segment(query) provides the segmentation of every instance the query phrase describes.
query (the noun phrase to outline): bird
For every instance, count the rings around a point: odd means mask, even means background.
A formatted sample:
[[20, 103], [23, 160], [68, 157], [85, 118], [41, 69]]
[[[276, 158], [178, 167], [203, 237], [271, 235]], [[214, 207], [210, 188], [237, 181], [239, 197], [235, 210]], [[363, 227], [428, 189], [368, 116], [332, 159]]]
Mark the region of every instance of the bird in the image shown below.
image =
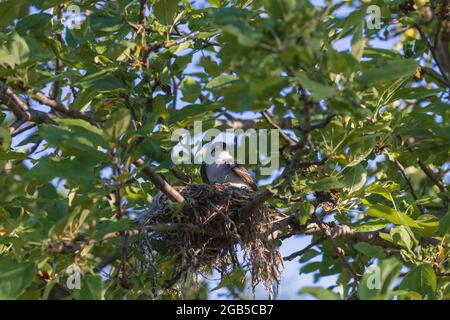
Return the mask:
[[212, 147], [211, 156], [214, 162], [210, 164], [203, 163], [200, 171], [203, 182], [207, 184], [222, 183], [228, 183], [232, 186], [249, 189], [256, 191], [259, 190], [254, 179], [243, 165], [236, 163], [231, 154], [229, 153], [227, 145], [225, 142], [218, 142], [211, 146]]

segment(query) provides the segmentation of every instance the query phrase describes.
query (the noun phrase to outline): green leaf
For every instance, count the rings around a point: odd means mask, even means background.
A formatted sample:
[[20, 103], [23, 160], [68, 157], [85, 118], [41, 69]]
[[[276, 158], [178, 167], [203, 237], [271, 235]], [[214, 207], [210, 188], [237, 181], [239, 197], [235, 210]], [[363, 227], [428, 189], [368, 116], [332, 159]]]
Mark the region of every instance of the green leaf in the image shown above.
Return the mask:
[[348, 164], [345, 166], [349, 167], [354, 166], [358, 164], [362, 161], [366, 159], [371, 153], [376, 145], [376, 136], [360, 136], [357, 135], [347, 141], [347, 145], [350, 149], [347, 156], [348, 160]]
[[185, 77], [181, 83], [181, 88], [183, 95], [182, 101], [183, 100], [189, 102], [194, 103], [200, 95], [201, 91], [201, 87], [199, 83], [196, 82], [194, 78], [187, 76], [189, 77]]
[[365, 199], [361, 201], [365, 205], [370, 206], [366, 211], [367, 214], [374, 217], [383, 218], [395, 224], [400, 225], [408, 225], [406, 226], [421, 228], [416, 221], [415, 221], [404, 213], [396, 211], [396, 210], [387, 206], [383, 204], [372, 204]]
[[153, 99], [153, 109], [152, 111], [158, 116], [162, 118], [167, 120], [168, 119], [170, 115], [169, 111], [166, 107], [167, 99], [165, 95], [156, 95]]
[[271, 17], [278, 18], [282, 18], [287, 16], [293, 13], [295, 9], [296, 4], [296, 0], [277, 0], [279, 1], [264, 0], [263, 3], [265, 9], [269, 14]]
[[439, 223], [439, 232], [444, 235], [450, 233], [450, 209], [449, 209], [444, 217], [442, 217]]
[[80, 287], [79, 292], [79, 300], [100, 300], [104, 299], [103, 294], [103, 281], [101, 276], [97, 275], [84, 275], [81, 279]]
[[385, 257], [385, 255], [382, 249], [373, 246], [365, 242], [359, 242], [353, 246], [358, 251], [369, 257], [381, 259]]
[[79, 161], [66, 159], [59, 159], [43, 158], [38, 161], [38, 163], [29, 170], [24, 176], [25, 178], [34, 179], [50, 180], [57, 177], [66, 178], [82, 188], [87, 189], [93, 186], [95, 179], [94, 171], [84, 163]]
[[221, 88], [234, 82], [238, 80], [239, 79], [234, 76], [230, 75], [221, 75], [217, 77], [216, 77], [209, 82], [206, 86], [206, 89], [212, 90], [216, 89]]
[[34, 14], [24, 17], [23, 19], [19, 20], [16, 26], [16, 30], [19, 34], [24, 35], [28, 32], [36, 34], [37, 32], [41, 32], [47, 28], [52, 18], [51, 14], [43, 13]]
[[22, 160], [27, 158], [27, 154], [18, 152], [8, 151], [10, 152], [5, 152], [1, 150], [0, 151], [0, 160]]
[[319, 251], [313, 249], [309, 249], [311, 250], [308, 250], [303, 254], [299, 260], [299, 262], [303, 263], [308, 261], [317, 256], [321, 254]]
[[400, 290], [405, 290], [417, 292], [424, 296], [426, 296], [430, 299], [434, 298], [437, 285], [437, 280], [436, 275], [433, 269], [430, 265], [426, 264], [422, 264], [411, 269], [404, 278], [399, 287]]
[[352, 48], [351, 46], [352, 51], [352, 55], [354, 56], [357, 61], [361, 61], [361, 59], [363, 55], [364, 49], [368, 41], [368, 39], [366, 38], [360, 38], [353, 42], [352, 44]]
[[418, 229], [419, 234], [422, 236], [426, 237], [430, 237], [435, 236], [438, 231], [439, 227], [439, 220], [437, 217], [430, 214], [424, 214], [420, 216], [416, 219], [416, 221], [421, 229]]
[[156, 0], [156, 1], [153, 5], [153, 13], [160, 23], [164, 25], [171, 25], [173, 21], [178, 8], [178, 0]]
[[209, 112], [215, 111], [216, 105], [212, 104], [207, 105], [205, 104], [194, 104], [192, 105], [188, 105], [182, 108], [177, 110], [171, 115], [170, 120], [170, 124], [177, 123], [175, 122], [190, 120], [188, 119], [199, 115], [203, 115], [207, 116]]
[[364, 71], [361, 77], [358, 78], [359, 82], [366, 85], [370, 85], [379, 82], [386, 82], [395, 80], [406, 77], [410, 77], [412, 78], [415, 73], [418, 64], [416, 60], [412, 59], [400, 59], [398, 60], [389, 60], [381, 64], [376, 68], [369, 69]]
[[126, 131], [131, 121], [131, 113], [128, 109], [124, 108], [116, 109], [107, 120], [103, 128], [104, 133], [109, 140], [114, 142], [118, 140], [121, 135]]
[[328, 191], [332, 189], [340, 189], [345, 187], [345, 186], [337, 177], [333, 176], [328, 176], [330, 177], [324, 177], [320, 178], [317, 182], [312, 185], [311, 188], [314, 191], [319, 192], [323, 192]]
[[94, 90], [97, 92], [102, 93], [120, 90], [126, 90], [127, 88], [123, 82], [118, 78], [111, 74], [107, 74], [108, 70], [102, 70], [102, 71], [89, 75], [85, 77], [78, 83], [83, 89], [88, 90]]
[[218, 8], [221, 6], [221, 0], [208, 0], [208, 1], [213, 7]]
[[296, 72], [296, 77], [301, 85], [310, 91], [312, 96], [314, 100], [318, 101], [323, 100], [328, 98], [332, 95], [332, 91], [331, 87], [310, 79], [304, 72], [298, 72], [297, 74]]
[[0, 151], [7, 152], [10, 148], [12, 139], [7, 129], [0, 127]]
[[387, 200], [392, 202], [393, 198], [391, 193], [396, 190], [398, 190], [398, 185], [381, 185], [378, 183], [373, 183], [368, 187], [366, 191], [369, 193], [372, 193], [380, 195], [386, 199]]
[[2, 13], [0, 16], [0, 26], [4, 27], [12, 24], [14, 20], [20, 18], [28, 12], [29, 3], [27, 2], [12, 0], [4, 0], [0, 2], [0, 12]]
[[305, 287], [300, 290], [301, 295], [302, 294], [309, 294], [319, 300], [339, 300], [339, 295], [329, 290], [323, 288], [317, 287]]
[[90, 16], [89, 17], [89, 22], [91, 27], [94, 31], [98, 31], [108, 33], [110, 33], [118, 31], [124, 24], [123, 20], [119, 17], [100, 13], [96, 14], [94, 14]]
[[99, 94], [112, 92], [116, 93], [127, 92], [128, 88], [126, 84], [114, 75], [110, 74], [113, 71], [106, 69], [86, 76], [77, 84], [82, 87], [80, 92], [77, 96], [71, 106], [75, 109], [83, 111], [91, 100]]
[[314, 272], [319, 270], [322, 264], [321, 262], [311, 262], [311, 263], [304, 265], [300, 270], [300, 274], [305, 273], [309, 273]]
[[5, 65], [8, 67], [14, 67], [22, 64], [26, 62], [29, 58], [30, 50], [26, 40], [17, 33], [13, 33], [9, 38], [7, 42], [7, 46], [0, 47], [0, 65]]
[[392, 228], [390, 231], [390, 236], [393, 242], [409, 250], [411, 250], [413, 245], [413, 242], [410, 235], [406, 229], [405, 226], [399, 226]]
[[414, 87], [412, 88], [404, 88], [397, 91], [395, 93], [391, 99], [390, 101], [393, 101], [401, 99], [413, 100], [417, 100], [426, 98], [431, 97], [437, 94], [442, 91], [439, 89], [430, 89], [422, 87]]
[[365, 168], [361, 164], [357, 164], [357, 165], [350, 167], [344, 169], [340, 174], [341, 178], [340, 181], [344, 184], [345, 188], [348, 188], [348, 194], [351, 194], [360, 190], [364, 185], [366, 181], [367, 177], [367, 172]]
[[246, 277], [245, 276], [245, 272], [243, 268], [238, 267], [234, 269], [229, 273], [225, 275], [217, 286], [210, 291], [214, 291], [223, 288], [227, 288], [233, 291], [236, 289], [242, 292], [245, 288]]
[[387, 226], [388, 223], [385, 220], [381, 219], [373, 219], [375, 220], [367, 221], [362, 221], [360, 224], [352, 226], [355, 230], [357, 232], [371, 232], [383, 229]]
[[125, 219], [121, 219], [117, 221], [103, 221], [99, 223], [96, 227], [97, 230], [92, 237], [94, 239], [99, 240], [105, 235], [108, 233], [122, 231], [132, 228], [132, 224], [129, 220]]
[[214, 21], [220, 28], [226, 34], [232, 35], [236, 39], [238, 44], [243, 47], [251, 47], [255, 46], [260, 43], [261, 37], [262, 39], [262, 34], [258, 32], [245, 21], [245, 16], [248, 11], [232, 7], [228, 7], [226, 8], [222, 8], [214, 11]]
[[61, 125], [57, 126], [44, 124], [39, 129], [39, 135], [47, 141], [50, 145], [61, 148], [66, 154], [75, 156], [89, 163], [97, 163], [104, 157], [103, 153], [99, 152], [98, 147], [106, 148], [107, 144], [103, 136], [102, 130], [95, 127], [83, 120], [77, 119], [61, 119], [56, 121]]
[[32, 262], [18, 262], [4, 256], [0, 258], [0, 300], [10, 299], [14, 299], [24, 292], [25, 289], [30, 286], [34, 278], [38, 271], [36, 265]]
[[358, 295], [359, 299], [363, 300], [374, 299], [384, 299], [388, 298], [391, 291], [391, 286], [393, 282], [398, 276], [401, 270], [402, 265], [397, 259], [393, 258], [389, 258], [381, 261], [379, 266], [373, 266], [367, 269], [362, 279], [358, 288]]

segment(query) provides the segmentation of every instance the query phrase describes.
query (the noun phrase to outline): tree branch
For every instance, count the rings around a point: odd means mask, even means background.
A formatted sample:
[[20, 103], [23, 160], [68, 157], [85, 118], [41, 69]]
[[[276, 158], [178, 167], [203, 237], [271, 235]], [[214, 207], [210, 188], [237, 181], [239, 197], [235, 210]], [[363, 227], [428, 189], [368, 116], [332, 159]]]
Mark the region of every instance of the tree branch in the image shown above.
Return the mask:
[[[60, 87], [60, 82], [61, 81], [57, 80], [53, 83], [52, 94], [52, 99], [57, 100], [58, 98]], [[57, 21], [61, 21], [63, 17], [63, 4], [58, 4], [56, 7], [56, 17]], [[59, 75], [61, 73], [62, 65], [61, 59], [58, 56], [55, 61], [55, 76]], [[55, 35], [55, 39], [62, 44], [63, 42], [62, 35], [60, 32], [56, 32]]]
[[8, 87], [2, 82], [0, 82], [0, 100], [9, 108], [16, 118], [18, 120], [26, 121], [30, 121], [38, 123], [54, 123], [53, 119], [57, 116], [48, 113], [32, 109], [28, 105]]
[[246, 130], [255, 127], [258, 121], [257, 120], [243, 119], [236, 119], [230, 115], [227, 116], [225, 113], [226, 120], [224, 120], [216, 119], [214, 126], [215, 127], [221, 126], [226, 124], [235, 130], [241, 129]]
[[[440, 180], [440, 179], [435, 176], [434, 172], [430, 169], [419, 159], [417, 159], [419, 165], [422, 170], [433, 183], [437, 186], [440, 191], [441, 192], [445, 193], [447, 191], [445, 187]], [[411, 153], [415, 154], [415, 153], [410, 144], [405, 140], [405, 144], [407, 148]]]
[[318, 240], [311, 243], [301, 250], [295, 252], [286, 257], [283, 258], [284, 261], [291, 261], [296, 258], [303, 255], [305, 253], [312, 248], [324, 240], [323, 238], [318, 239]]
[[266, 111], [262, 111], [261, 114], [268, 123], [273, 127], [278, 130], [278, 131], [280, 135], [288, 144], [288, 145], [293, 146], [297, 144], [297, 142], [293, 140], [287, 135], [284, 131], [271, 117]]
[[[396, 159], [395, 159], [394, 163], [395, 163], [400, 173], [401, 173], [407, 184], [411, 194], [415, 201], [419, 200], [418, 199], [417, 195], [410, 180], [407, 175], [405, 169], [401, 163]], [[424, 213], [422, 208], [419, 204], [418, 207], [422, 214]]]
[[445, 70], [441, 64], [441, 63], [437, 55], [434, 47], [421, 27], [416, 23], [412, 25], [417, 29], [421, 36], [425, 41], [436, 64], [442, 76], [447, 83], [449, 83], [449, 79], [448, 78]]
[[29, 92], [35, 100], [42, 104], [50, 107], [54, 110], [66, 115], [72, 118], [81, 119], [87, 121], [93, 125], [99, 128], [99, 124], [96, 121], [91, 114], [83, 113], [79, 111], [71, 109], [62, 103], [56, 100], [54, 100], [48, 97], [41, 92], [33, 90], [29, 90]]
[[154, 184], [158, 188], [165, 194], [167, 195], [170, 200], [180, 203], [184, 203], [185, 201], [184, 197], [168, 183], [157, 173], [145, 164], [144, 160], [140, 159], [134, 161], [135, 165], [141, 168], [146, 177], [148, 177]]
[[[204, 229], [197, 225], [184, 223], [167, 223], [163, 224], [157, 224], [134, 228], [123, 231], [111, 232], [106, 234], [100, 239], [91, 239], [83, 240], [83, 243], [80, 245], [70, 242], [53, 243], [48, 246], [47, 251], [54, 253], [60, 253], [69, 254], [77, 251], [83, 248], [88, 245], [92, 245], [100, 243], [104, 241], [124, 236], [125, 237], [130, 237], [140, 235], [152, 231], [163, 233], [174, 232], [190, 232], [204, 234], [209, 234]], [[209, 235], [214, 236], [213, 233]]]
[[335, 240], [335, 235], [334, 237], [328, 225], [324, 224], [318, 216], [316, 212], [317, 211], [314, 211], [313, 216], [313, 218], [320, 229], [325, 238], [329, 241], [335, 250], [336, 253], [345, 268], [347, 268], [350, 273], [354, 279], [357, 284], [361, 278], [362, 277], [358, 274], [357, 274], [353, 267], [347, 260], [345, 256], [342, 251], [343, 251], [338, 245]]
[[450, 82], [448, 82], [439, 75], [435, 70], [425, 67], [420, 67], [421, 73], [424, 75], [428, 75], [442, 85], [447, 86], [445, 87], [450, 87]]

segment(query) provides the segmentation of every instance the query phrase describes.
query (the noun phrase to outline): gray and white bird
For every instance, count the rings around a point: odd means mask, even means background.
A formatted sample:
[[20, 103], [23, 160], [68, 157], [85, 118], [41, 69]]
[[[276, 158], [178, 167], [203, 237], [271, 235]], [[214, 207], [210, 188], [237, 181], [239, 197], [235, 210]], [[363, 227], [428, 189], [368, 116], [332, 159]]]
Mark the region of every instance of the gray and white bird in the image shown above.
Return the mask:
[[238, 187], [243, 187], [257, 191], [258, 188], [253, 178], [244, 166], [235, 162], [232, 156], [228, 151], [226, 143], [220, 142], [222, 144], [222, 148], [216, 142], [212, 147], [211, 156], [214, 162], [210, 164], [203, 163], [201, 167], [201, 175], [203, 182], [207, 184], [222, 183], [228, 183], [233, 186]]

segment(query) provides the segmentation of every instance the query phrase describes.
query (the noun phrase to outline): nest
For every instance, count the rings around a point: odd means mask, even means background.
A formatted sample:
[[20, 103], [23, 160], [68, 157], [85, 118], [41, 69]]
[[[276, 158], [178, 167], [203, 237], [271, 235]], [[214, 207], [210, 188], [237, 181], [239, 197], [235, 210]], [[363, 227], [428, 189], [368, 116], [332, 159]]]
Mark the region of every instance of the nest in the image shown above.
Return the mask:
[[[255, 191], [231, 186], [227, 184], [215, 184], [213, 185], [190, 185], [175, 188], [185, 197], [186, 204], [181, 208], [173, 205], [164, 194], [160, 193], [155, 197], [149, 209], [140, 219], [141, 226], [176, 223], [196, 226], [201, 232], [192, 232], [188, 230], [178, 230], [167, 232], [151, 232], [143, 235], [138, 244], [144, 258], [143, 270], [147, 270], [152, 267], [156, 253], [151, 244], [151, 239], [164, 239], [168, 246], [169, 254], [173, 257], [177, 257], [176, 270], [173, 283], [182, 278], [186, 279], [187, 273], [207, 275], [214, 269], [220, 272], [222, 278], [237, 267], [242, 267], [250, 273], [253, 292], [258, 284], [262, 283], [271, 297], [278, 287], [280, 280], [280, 271], [283, 265], [282, 258], [277, 246], [271, 235], [272, 224], [280, 218], [280, 214], [266, 203], [246, 219], [239, 218], [239, 211], [255, 197]], [[238, 258], [239, 252], [244, 252], [240, 262]]]

